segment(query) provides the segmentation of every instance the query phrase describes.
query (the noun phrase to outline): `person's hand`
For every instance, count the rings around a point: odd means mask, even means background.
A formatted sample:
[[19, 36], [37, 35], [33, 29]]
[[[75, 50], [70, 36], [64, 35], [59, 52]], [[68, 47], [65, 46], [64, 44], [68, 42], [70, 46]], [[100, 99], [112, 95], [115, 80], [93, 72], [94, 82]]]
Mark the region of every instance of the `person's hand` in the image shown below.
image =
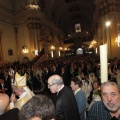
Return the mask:
[[10, 98], [10, 102], [11, 102], [15, 103], [17, 99], [16, 100], [15, 94], [12, 94]]

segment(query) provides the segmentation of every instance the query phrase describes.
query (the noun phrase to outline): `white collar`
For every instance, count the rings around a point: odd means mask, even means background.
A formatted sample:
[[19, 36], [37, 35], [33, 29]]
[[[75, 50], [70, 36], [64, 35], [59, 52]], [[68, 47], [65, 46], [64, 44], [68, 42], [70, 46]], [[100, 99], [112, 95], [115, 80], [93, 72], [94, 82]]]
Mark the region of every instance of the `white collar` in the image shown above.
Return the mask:
[[22, 93], [19, 97], [18, 101], [22, 98], [28, 93], [26, 91]]
[[58, 90], [58, 94], [59, 92], [64, 86], [63, 84], [62, 87]]

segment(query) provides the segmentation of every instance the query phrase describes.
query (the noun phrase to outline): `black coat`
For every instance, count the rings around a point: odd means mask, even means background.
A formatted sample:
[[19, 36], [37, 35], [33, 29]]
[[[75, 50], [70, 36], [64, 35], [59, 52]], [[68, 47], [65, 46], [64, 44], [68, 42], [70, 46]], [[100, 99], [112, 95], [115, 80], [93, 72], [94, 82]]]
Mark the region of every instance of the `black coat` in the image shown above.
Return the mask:
[[[2, 90], [2, 84], [0, 84], [0, 90]], [[4, 93], [4, 91], [1, 91], [1, 93]], [[4, 85], [3, 84], [3, 86], [4, 86]]]
[[43, 80], [47, 82], [49, 77], [51, 76], [51, 72], [49, 70], [48, 72], [44, 71], [43, 76]]
[[79, 112], [78, 109], [74, 94], [73, 93], [71, 89], [69, 87], [65, 86], [59, 91], [59, 92], [57, 96], [56, 97], [55, 103], [56, 111], [56, 120], [80, 120]]
[[68, 76], [66, 70], [65, 72], [60, 74], [61, 78], [62, 77], [64, 84], [64, 85], [69, 86], [70, 81], [69, 83], [68, 78]]
[[4, 75], [3, 77], [4, 83], [4, 87], [8, 89], [9, 90], [5, 91], [6, 94], [10, 96], [11, 96], [12, 92], [11, 79], [9, 75], [8, 75], [7, 80]]
[[12, 109], [8, 111], [1, 115], [0, 116], [0, 120], [19, 120], [19, 116], [18, 118], [19, 113], [19, 109], [17, 108], [13, 108], [15, 109]]

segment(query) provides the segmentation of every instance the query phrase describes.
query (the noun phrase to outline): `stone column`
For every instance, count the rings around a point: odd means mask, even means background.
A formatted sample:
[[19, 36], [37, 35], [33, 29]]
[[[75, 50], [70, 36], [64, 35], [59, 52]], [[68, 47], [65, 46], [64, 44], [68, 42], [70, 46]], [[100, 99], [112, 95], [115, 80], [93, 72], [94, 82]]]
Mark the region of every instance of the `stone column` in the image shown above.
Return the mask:
[[35, 56], [36, 55], [34, 54], [36, 49], [38, 52], [38, 43], [39, 45], [38, 41], [40, 38], [39, 32], [41, 24], [40, 26], [40, 19], [37, 17], [29, 17], [28, 20], [28, 24], [27, 25], [29, 32], [30, 44], [30, 48], [31, 58], [34, 58]]

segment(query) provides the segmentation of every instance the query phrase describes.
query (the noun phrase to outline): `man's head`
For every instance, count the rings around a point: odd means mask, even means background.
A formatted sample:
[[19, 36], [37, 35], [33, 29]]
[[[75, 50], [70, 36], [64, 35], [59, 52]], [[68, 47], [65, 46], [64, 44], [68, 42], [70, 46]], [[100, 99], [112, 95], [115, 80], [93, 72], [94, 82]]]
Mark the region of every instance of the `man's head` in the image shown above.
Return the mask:
[[120, 110], [120, 89], [116, 83], [114, 82], [106, 82], [102, 84], [101, 87], [101, 93], [103, 102], [107, 108], [110, 112], [118, 112], [116, 111]]
[[101, 84], [100, 81], [97, 80], [93, 82], [93, 86], [94, 90], [98, 90], [96, 89], [100, 88]]
[[24, 92], [28, 92], [26, 93], [30, 95], [29, 96], [30, 98], [34, 95], [32, 91], [27, 87], [26, 82], [26, 72], [24, 76], [20, 76], [17, 72], [15, 75], [15, 83], [14, 81], [13, 89], [16, 95], [19, 96]]
[[37, 95], [35, 96], [26, 103], [22, 108], [20, 112], [20, 120], [50, 120], [54, 117], [55, 109], [54, 105], [51, 99], [46, 96], [42, 95]]
[[47, 66], [44, 66], [44, 71], [48, 71], [48, 70]]
[[56, 66], [54, 64], [53, 66], [53, 70], [56, 70]]
[[9, 99], [8, 95], [0, 93], [0, 115], [2, 115], [6, 110], [9, 104]]
[[72, 78], [71, 81], [71, 85], [70, 86], [73, 91], [75, 91], [79, 89], [79, 87], [80, 89], [82, 85], [82, 81], [81, 81], [76, 77], [74, 78]]
[[63, 84], [63, 79], [58, 75], [51, 75], [53, 76], [49, 77], [48, 82], [48, 87], [52, 93], [54, 93], [58, 92], [58, 91], [64, 83]]
[[13, 90], [16, 96], [20, 96], [21, 94], [25, 92], [25, 91], [22, 87], [20, 88], [14, 87]]
[[4, 70], [4, 76], [8, 76], [8, 71], [6, 70]]

